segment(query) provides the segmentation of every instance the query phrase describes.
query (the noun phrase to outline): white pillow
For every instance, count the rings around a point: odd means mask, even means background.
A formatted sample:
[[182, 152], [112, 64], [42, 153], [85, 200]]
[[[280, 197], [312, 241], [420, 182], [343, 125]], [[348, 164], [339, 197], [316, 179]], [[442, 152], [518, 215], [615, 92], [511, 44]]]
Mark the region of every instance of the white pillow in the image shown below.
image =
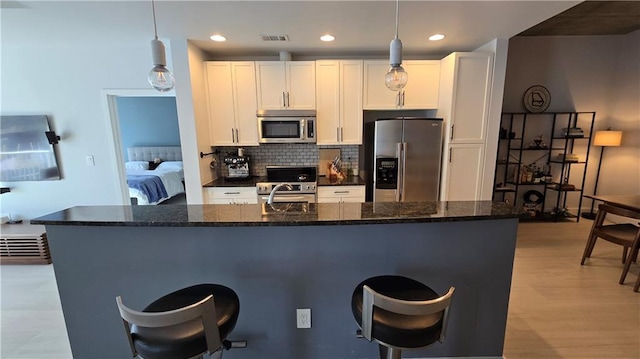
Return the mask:
[[159, 164], [156, 168], [157, 169], [164, 170], [183, 171], [183, 162], [181, 161], [164, 161]]
[[125, 166], [126, 170], [148, 170], [150, 164], [146, 161], [129, 161], [125, 163]]

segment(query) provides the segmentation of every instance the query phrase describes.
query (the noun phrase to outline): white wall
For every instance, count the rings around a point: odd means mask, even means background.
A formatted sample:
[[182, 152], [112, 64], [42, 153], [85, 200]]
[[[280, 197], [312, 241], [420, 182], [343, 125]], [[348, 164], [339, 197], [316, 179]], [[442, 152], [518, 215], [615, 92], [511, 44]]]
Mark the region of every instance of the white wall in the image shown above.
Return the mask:
[[[208, 110], [205, 67], [204, 63], [207, 55], [194, 44], [189, 43], [188, 50], [189, 65], [191, 72], [191, 80], [193, 92], [193, 107], [197, 137], [198, 148], [198, 152], [211, 153], [211, 148], [209, 134], [210, 133], [208, 119], [209, 119]], [[198, 157], [198, 165], [200, 173], [200, 184], [204, 184], [213, 180], [214, 174], [209, 165], [213, 157], [209, 156], [202, 158]]]
[[[610, 36], [552, 37], [515, 37], [510, 40], [504, 96], [503, 112], [524, 111], [522, 96], [528, 87], [539, 84], [548, 88], [551, 95], [551, 104], [547, 111], [596, 111], [595, 130], [605, 129], [610, 126], [614, 129], [624, 131], [622, 147], [606, 148], [598, 188], [599, 194], [640, 194], [640, 30], [627, 35]], [[600, 153], [600, 147], [592, 147], [589, 163], [585, 194], [591, 194], [594, 188], [597, 165]], [[590, 206], [590, 201], [584, 201], [583, 207]]]
[[[45, 114], [49, 116], [50, 125], [62, 138], [56, 147], [57, 157], [62, 176], [61, 181], [25, 182], [3, 182], [2, 187], [11, 187], [11, 192], [1, 195], [2, 213], [9, 213], [20, 218], [31, 218], [76, 205], [97, 204], [120, 204], [122, 199], [116, 165], [115, 152], [111, 138], [109, 119], [105, 114], [103, 89], [112, 88], [147, 88], [146, 75], [150, 66], [150, 53], [148, 42], [125, 42], [111, 43], [105, 42], [79, 43], [71, 41], [48, 44], [45, 33], [42, 40], [37, 39], [32, 43], [23, 42], [18, 44], [3, 42], [1, 70], [1, 102], [3, 114]], [[86, 166], [85, 155], [94, 155], [95, 167]]]
[[[0, 72], [2, 114], [45, 114], [49, 116], [51, 127], [62, 137], [55, 149], [63, 180], [42, 182], [3, 182], [1, 187], [11, 187], [11, 192], [0, 196], [1, 213], [28, 219], [73, 206], [84, 205], [129, 204], [120, 163], [121, 155], [108, 113], [107, 95], [116, 96], [145, 96], [145, 90], [160, 94], [152, 90], [145, 79], [152, 64], [150, 42], [152, 38], [149, 2], [123, 2], [120, 13], [112, 4], [78, 2], [60, 10], [66, 15], [77, 6], [79, 11], [89, 6], [96, 6], [92, 16], [79, 16], [63, 21], [48, 12], [62, 8], [66, 4], [58, 4], [51, 8], [42, 4], [33, 8], [7, 10], [2, 12], [2, 57]], [[202, 202], [198, 139], [195, 121], [202, 123], [203, 79], [192, 88], [191, 78], [204, 78], [200, 69], [191, 73], [186, 40], [177, 36], [169, 39], [162, 38], [167, 50], [167, 64], [176, 76], [176, 104], [185, 164], [185, 178], [187, 186], [187, 200], [197, 204]], [[106, 22], [110, 24], [109, 30], [98, 37], [87, 35]], [[86, 166], [85, 155], [95, 156], [95, 166]], [[114, 132], [119, 132], [116, 120]]]
[[495, 169], [501, 117], [501, 110], [503, 99], [507, 62], [508, 44], [508, 39], [494, 39], [494, 40], [473, 51], [476, 52], [489, 52], [494, 53], [490, 102], [489, 104], [488, 123], [486, 128], [484, 154], [485, 152], [485, 159], [483, 175], [481, 186], [481, 199], [486, 200], [490, 200], [493, 194]]
[[204, 89], [203, 54], [195, 46], [184, 39], [175, 39], [171, 40], [172, 48], [172, 57], [175, 63], [174, 74], [181, 81], [176, 81], [176, 98], [182, 150], [185, 173], [185, 184], [187, 203], [198, 204], [203, 203], [202, 192], [202, 184], [208, 182], [207, 177], [210, 172], [202, 166], [203, 161], [198, 154], [203, 151], [209, 152], [208, 142], [208, 116], [206, 110], [206, 97]]

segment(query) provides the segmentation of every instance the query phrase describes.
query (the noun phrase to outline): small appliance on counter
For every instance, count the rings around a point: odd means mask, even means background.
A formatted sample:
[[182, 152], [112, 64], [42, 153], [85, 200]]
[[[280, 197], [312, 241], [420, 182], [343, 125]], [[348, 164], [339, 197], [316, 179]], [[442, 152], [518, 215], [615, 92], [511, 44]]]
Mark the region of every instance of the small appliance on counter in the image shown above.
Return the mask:
[[[229, 153], [228, 155], [224, 157], [223, 161], [227, 167], [228, 174], [225, 178], [228, 180], [238, 180], [247, 179], [250, 175], [249, 165], [250, 159], [246, 156]], [[239, 153], [243, 153], [240, 150]]]

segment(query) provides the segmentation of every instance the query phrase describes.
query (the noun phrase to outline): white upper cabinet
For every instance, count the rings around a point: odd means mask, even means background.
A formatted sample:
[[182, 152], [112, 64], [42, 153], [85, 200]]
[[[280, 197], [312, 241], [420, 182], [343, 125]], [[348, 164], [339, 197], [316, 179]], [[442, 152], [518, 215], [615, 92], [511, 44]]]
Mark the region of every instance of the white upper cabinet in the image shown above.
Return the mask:
[[257, 101], [259, 109], [303, 109], [312, 110], [316, 108], [315, 103], [315, 61], [261, 61], [255, 63], [256, 67], [257, 87]]
[[440, 88], [440, 104], [438, 108], [438, 116], [444, 118], [447, 125], [445, 131], [448, 140], [452, 143], [481, 143], [485, 141], [489, 110], [489, 102], [491, 94], [491, 82], [493, 71], [493, 57], [492, 53], [476, 52], [470, 53], [453, 53], [442, 60], [442, 74]]
[[257, 118], [256, 113], [257, 109], [256, 90], [255, 67], [254, 62], [228, 62], [217, 61], [206, 63], [207, 89], [209, 112], [210, 141], [212, 146], [258, 146]]
[[389, 68], [388, 60], [364, 61], [364, 97], [363, 109], [433, 109], [437, 108], [438, 104], [440, 73], [440, 61], [434, 60], [408, 60], [403, 62], [403, 66], [408, 74], [408, 82], [406, 86], [403, 90], [395, 92], [390, 90], [386, 87], [384, 79], [385, 75]]
[[317, 121], [317, 144], [341, 144], [350, 145], [355, 144], [362, 144], [362, 96], [363, 74], [363, 60], [317, 60], [316, 65], [316, 99]]
[[409, 109], [436, 109], [438, 104], [440, 73], [440, 61], [426, 60], [408, 60], [403, 65], [409, 76], [409, 80], [403, 91], [402, 108]]

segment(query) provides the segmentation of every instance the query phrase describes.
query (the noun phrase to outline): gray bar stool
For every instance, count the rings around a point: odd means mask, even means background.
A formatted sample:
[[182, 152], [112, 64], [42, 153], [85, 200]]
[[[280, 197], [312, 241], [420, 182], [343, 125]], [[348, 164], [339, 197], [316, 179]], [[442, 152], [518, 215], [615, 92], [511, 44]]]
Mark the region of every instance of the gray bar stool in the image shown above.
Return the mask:
[[131, 349], [133, 357], [140, 356], [146, 359], [183, 359], [200, 358], [205, 354], [210, 354], [217, 358], [221, 358], [223, 349], [234, 347], [246, 347], [246, 341], [231, 342], [226, 339], [236, 325], [239, 313], [239, 300], [237, 295], [231, 288], [214, 284], [199, 284], [172, 292], [158, 299], [140, 311], [132, 310], [124, 305], [119, 295], [116, 300]]
[[353, 292], [351, 305], [354, 317], [361, 329], [361, 336], [370, 341], [375, 340], [379, 345], [380, 359], [400, 359], [403, 350], [418, 349], [426, 347], [438, 341], [444, 342], [449, 310], [455, 288], [451, 287], [445, 295], [440, 296], [428, 286], [407, 277], [390, 275], [369, 278], [359, 284]]

